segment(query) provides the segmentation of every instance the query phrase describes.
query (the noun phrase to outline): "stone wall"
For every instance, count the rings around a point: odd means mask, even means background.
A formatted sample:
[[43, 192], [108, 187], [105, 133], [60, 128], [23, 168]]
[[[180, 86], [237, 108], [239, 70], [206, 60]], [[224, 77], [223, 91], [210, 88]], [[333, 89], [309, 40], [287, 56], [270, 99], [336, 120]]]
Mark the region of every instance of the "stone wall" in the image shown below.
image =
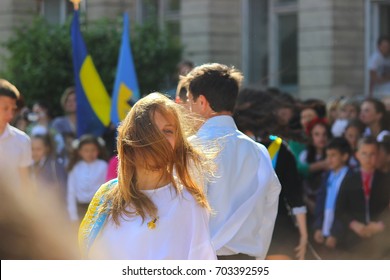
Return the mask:
[[364, 0], [299, 0], [298, 12], [299, 16], [299, 90], [301, 98], [315, 97], [325, 100], [332, 96], [363, 94], [364, 85]]
[[192, 60], [196, 64], [200, 64], [210, 62], [217, 62], [235, 66], [241, 68], [241, 6], [240, 1], [230, 0], [183, 0], [181, 3], [181, 36], [185, 49], [184, 54], [184, 58]]

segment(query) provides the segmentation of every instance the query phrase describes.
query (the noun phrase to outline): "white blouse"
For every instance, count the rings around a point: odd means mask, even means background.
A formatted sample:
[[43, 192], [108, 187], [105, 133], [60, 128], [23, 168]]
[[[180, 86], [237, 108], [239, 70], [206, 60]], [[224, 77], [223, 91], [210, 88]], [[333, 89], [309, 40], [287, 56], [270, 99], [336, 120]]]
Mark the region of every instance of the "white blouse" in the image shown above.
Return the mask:
[[104, 161], [99, 159], [91, 163], [88, 163], [84, 161], [81, 161], [76, 164], [70, 172], [68, 176], [67, 189], [67, 197], [68, 211], [71, 221], [76, 221], [84, 217], [78, 217], [77, 208], [77, 203], [90, 203], [94, 195], [101, 185], [105, 182], [107, 171], [107, 163]]
[[112, 219], [109, 217], [92, 246], [89, 255], [92, 258], [110, 259], [147, 260], [177, 259], [180, 260], [199, 259], [197, 260], [210, 259], [216, 259], [216, 255], [210, 239], [208, 222], [209, 222], [208, 212], [203, 208], [199, 206], [191, 194], [184, 188], [181, 193], [177, 194], [171, 184], [169, 184], [158, 189], [144, 191], [150, 198], [156, 206], [158, 210], [158, 218], [155, 223], [156, 227], [153, 229], [148, 228], [148, 222], [154, 219], [148, 216], [142, 224], [142, 218], [139, 216], [131, 217], [123, 216], [119, 218], [120, 226], [116, 226]]

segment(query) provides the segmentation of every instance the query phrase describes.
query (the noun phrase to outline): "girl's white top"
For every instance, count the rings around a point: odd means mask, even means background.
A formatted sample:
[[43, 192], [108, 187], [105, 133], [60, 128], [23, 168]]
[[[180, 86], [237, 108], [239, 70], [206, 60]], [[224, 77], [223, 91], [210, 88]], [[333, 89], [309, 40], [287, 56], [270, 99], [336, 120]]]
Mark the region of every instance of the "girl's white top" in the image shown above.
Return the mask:
[[109, 216], [108, 219], [96, 239], [90, 251], [89, 257], [103, 259], [153, 260], [172, 259], [184, 260], [191, 259], [199, 260], [208, 259], [216, 259], [216, 255], [210, 239], [209, 224], [209, 216], [207, 211], [203, 207], [199, 206], [191, 194], [184, 188], [177, 195], [171, 183], [165, 186], [154, 190], [144, 191], [150, 198], [156, 206], [158, 210], [158, 218], [154, 229], [148, 228], [148, 224], [154, 217], [148, 217], [142, 224], [142, 218], [138, 215], [130, 218], [126, 216], [120, 217], [120, 224], [118, 227]]
[[90, 203], [94, 195], [101, 185], [105, 182], [107, 171], [107, 163], [102, 160], [98, 159], [90, 163], [83, 161], [78, 162], [73, 168], [70, 172], [68, 176], [67, 189], [67, 197], [68, 211], [71, 221], [75, 221], [84, 217], [78, 217], [77, 208], [77, 203]]

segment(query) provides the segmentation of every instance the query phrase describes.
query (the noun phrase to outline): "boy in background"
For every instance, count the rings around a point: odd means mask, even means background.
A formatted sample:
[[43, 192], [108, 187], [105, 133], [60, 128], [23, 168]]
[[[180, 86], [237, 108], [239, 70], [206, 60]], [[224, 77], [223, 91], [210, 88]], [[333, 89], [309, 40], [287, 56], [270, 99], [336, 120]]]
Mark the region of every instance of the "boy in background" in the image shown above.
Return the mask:
[[360, 164], [360, 169], [358, 169], [350, 176], [346, 177], [341, 186], [336, 205], [335, 219], [341, 220], [341, 231], [337, 233], [336, 237], [344, 247], [350, 254], [347, 258], [360, 259], [370, 259], [381, 258], [383, 250], [386, 248], [384, 241], [386, 227], [383, 219], [384, 215], [388, 215], [390, 198], [390, 187], [384, 174], [375, 168], [378, 155], [378, 144], [374, 137], [365, 137], [359, 140], [356, 156]]
[[[329, 170], [325, 175], [317, 196], [316, 205], [314, 216], [314, 241], [319, 244], [323, 244], [326, 248], [335, 249], [337, 242], [337, 238], [335, 237], [340, 229], [340, 222], [334, 219], [336, 205], [336, 201], [340, 187], [344, 179], [352, 173], [347, 164], [352, 151], [347, 140], [341, 137], [336, 137], [330, 141], [326, 148], [326, 160]], [[328, 250], [321, 250], [324, 254], [331, 253], [332, 250]], [[326, 256], [321, 256], [326, 258]]]
[[28, 185], [29, 173], [29, 167], [32, 163], [31, 146], [30, 138], [22, 131], [10, 125], [10, 123], [13, 119], [15, 115], [15, 111], [17, 110], [17, 103], [20, 98], [20, 94], [17, 88], [12, 84], [6, 80], [0, 78], [0, 169], [7, 175], [7, 179], [11, 180], [14, 187], [18, 189], [21, 185], [25, 187]]

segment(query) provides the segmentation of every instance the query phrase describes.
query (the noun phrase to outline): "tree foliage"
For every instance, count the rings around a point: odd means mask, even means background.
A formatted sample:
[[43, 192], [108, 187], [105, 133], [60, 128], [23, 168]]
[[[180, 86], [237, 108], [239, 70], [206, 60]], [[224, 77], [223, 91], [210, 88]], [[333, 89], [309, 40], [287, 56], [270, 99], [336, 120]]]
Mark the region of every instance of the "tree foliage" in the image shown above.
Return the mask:
[[[54, 114], [61, 114], [59, 102], [60, 97], [65, 88], [74, 84], [72, 58], [72, 53], [70, 33], [70, 19], [63, 25], [51, 25], [42, 18], [38, 16], [31, 24], [15, 30], [14, 36], [9, 39], [4, 45], [9, 54], [6, 59], [6, 66], [2, 76], [16, 85], [24, 96], [29, 105], [38, 100], [44, 100], [52, 105]], [[175, 38], [165, 31], [159, 29], [156, 22], [149, 22], [142, 25], [136, 25], [131, 30], [131, 43], [135, 66], [142, 95], [174, 86], [169, 83], [176, 70], [176, 66], [180, 59], [182, 50], [180, 43]], [[92, 23], [82, 24], [81, 30], [89, 52], [107, 90], [111, 94], [114, 82], [122, 31], [122, 18], [111, 21], [105, 19]]]

